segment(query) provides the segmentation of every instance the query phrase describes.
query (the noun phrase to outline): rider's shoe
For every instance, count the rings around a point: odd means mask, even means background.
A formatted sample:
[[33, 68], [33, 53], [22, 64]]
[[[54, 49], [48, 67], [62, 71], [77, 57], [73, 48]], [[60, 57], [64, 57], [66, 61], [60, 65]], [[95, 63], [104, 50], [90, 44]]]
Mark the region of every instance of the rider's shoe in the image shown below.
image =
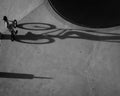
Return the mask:
[[11, 41], [14, 41], [15, 40], [13, 36], [11, 36]]

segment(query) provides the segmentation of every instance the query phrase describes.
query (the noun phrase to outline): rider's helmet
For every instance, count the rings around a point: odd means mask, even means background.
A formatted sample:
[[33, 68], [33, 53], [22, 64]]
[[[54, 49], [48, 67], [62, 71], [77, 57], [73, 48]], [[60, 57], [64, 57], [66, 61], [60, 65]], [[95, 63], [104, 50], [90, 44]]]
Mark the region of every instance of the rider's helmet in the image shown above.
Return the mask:
[[3, 20], [7, 22], [8, 20], [6, 15], [5, 17], [4, 15]]

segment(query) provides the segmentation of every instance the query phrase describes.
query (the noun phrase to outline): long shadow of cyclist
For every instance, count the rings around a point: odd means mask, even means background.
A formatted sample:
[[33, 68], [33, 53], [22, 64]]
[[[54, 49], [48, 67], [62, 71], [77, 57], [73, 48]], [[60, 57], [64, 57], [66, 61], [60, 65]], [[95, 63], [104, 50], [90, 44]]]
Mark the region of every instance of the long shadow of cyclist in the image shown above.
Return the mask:
[[[51, 34], [46, 34], [48, 33], [44, 34], [46, 33], [42, 34], [35, 34], [31, 32], [28, 32], [24, 35], [16, 35], [15, 37], [15, 41], [23, 43], [32, 44], [46, 44], [53, 43], [55, 42], [55, 38], [62, 39], [60, 40], [67, 39], [82, 39], [96, 41], [107, 42], [111, 42], [120, 43], [120, 35], [116, 35], [104, 36], [95, 35], [83, 32], [72, 31], [68, 31], [61, 35], [62, 34], [55, 34], [57, 35]], [[4, 40], [10, 40], [10, 35], [5, 34], [1, 34], [1, 35], [0, 39], [2, 40], [6, 39]]]
[[[93, 31], [85, 30], [70, 29], [57, 28], [56, 26], [48, 23], [35, 23], [37, 22], [29, 23], [25, 23], [17, 24], [17, 21], [16, 20], [12, 21], [11, 20], [12, 24], [9, 24], [9, 21], [6, 16], [3, 18], [6, 23], [7, 23], [7, 27], [8, 29], [11, 33], [11, 35], [5, 34], [0, 33], [0, 39], [3, 40], [7, 40], [12, 39], [10, 40], [15, 41], [28, 44], [47, 44], [55, 42], [55, 38], [62, 39], [62, 40], [65, 39], [82, 39], [96, 41], [107, 42], [111, 42], [120, 43], [120, 34], [116, 33], [102, 33]], [[18, 35], [18, 30], [14, 30], [16, 27], [19, 28], [26, 30], [29, 30], [26, 34], [22, 35]], [[30, 29], [32, 31], [36, 30], [34, 31], [42, 31], [45, 33], [35, 34], [31, 32], [30, 33]], [[30, 25], [30, 24], [34, 27], [30, 28], [25, 27], [25, 25]], [[39, 24], [39, 27], [38, 25], [34, 26], [36, 25], [34, 24]]]

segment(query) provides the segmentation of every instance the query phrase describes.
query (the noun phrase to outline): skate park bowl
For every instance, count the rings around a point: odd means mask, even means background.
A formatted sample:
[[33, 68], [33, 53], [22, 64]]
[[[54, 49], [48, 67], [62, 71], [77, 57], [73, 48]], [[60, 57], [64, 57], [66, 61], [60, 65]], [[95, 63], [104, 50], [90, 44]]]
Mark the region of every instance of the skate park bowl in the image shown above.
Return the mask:
[[50, 4], [56, 13], [60, 15], [61, 17], [70, 22], [73, 24], [78, 25], [80, 27], [84, 28], [88, 28], [94, 30], [94, 29], [99, 30], [106, 29], [106, 31], [110, 29], [112, 30], [113, 29], [119, 29], [120, 21], [120, 13], [119, 2], [109, 1], [111, 2], [105, 1], [101, 1], [93, 0], [87, 1], [82, 0], [79, 2], [78, 0], [74, 2], [72, 0], [68, 2], [69, 1], [58, 0], [60, 1], [52, 0], [47, 0], [51, 3]]

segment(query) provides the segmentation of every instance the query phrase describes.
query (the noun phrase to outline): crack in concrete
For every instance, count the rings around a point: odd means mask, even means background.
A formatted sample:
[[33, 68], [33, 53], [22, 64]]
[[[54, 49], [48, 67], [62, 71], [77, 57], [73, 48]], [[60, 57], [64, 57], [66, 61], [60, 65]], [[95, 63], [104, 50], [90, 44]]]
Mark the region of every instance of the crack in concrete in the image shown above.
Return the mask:
[[[86, 70], [84, 71], [85, 73], [86, 78], [88, 82], [88, 84], [90, 91], [90, 96], [96, 96], [95, 93], [95, 88], [96, 90], [95, 85], [95, 79], [94, 75], [92, 71], [92, 69], [95, 65], [95, 58], [97, 54], [99, 51], [98, 51], [100, 48], [101, 42], [96, 42], [94, 47], [93, 50], [92, 54], [90, 54], [89, 58], [88, 58]], [[92, 67], [92, 68], [91, 69], [91, 67]]]

